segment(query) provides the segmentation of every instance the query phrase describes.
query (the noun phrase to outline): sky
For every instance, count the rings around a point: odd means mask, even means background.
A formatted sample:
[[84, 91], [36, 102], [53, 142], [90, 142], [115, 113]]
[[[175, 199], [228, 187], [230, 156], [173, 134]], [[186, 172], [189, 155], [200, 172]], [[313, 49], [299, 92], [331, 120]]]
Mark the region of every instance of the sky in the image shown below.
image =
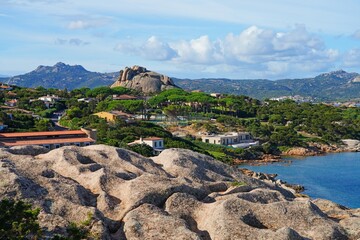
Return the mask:
[[179, 78], [204, 78], [213, 77], [239, 79], [274, 79], [311, 77], [321, 73], [342, 69], [349, 72], [360, 72], [360, 22], [359, 18], [360, 0], [224, 0], [183, 0], [179, 1], [157, 0], [30, 0], [0, 0], [0, 75], [15, 75], [30, 72], [40, 65], [52, 66], [58, 62], [74, 65], [81, 65], [90, 71], [105, 72], [119, 71], [127, 66], [139, 65], [160, 73]]

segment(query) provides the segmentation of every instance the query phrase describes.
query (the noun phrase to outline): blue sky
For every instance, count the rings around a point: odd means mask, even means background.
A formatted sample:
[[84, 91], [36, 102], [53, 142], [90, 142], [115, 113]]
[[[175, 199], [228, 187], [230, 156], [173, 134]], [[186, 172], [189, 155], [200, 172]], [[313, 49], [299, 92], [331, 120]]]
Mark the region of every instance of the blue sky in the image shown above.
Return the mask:
[[60, 61], [71, 65], [79, 64], [91, 71], [106, 72], [118, 71], [126, 66], [139, 65], [175, 77], [183, 78], [222, 77], [238, 79], [251, 78], [266, 78], [271, 79], [305, 77], [313, 76], [320, 73], [341, 69], [351, 72], [360, 72], [360, 27], [358, 13], [360, 9], [360, 2], [356, 0], [316, 0], [236, 0], [192, 0], [173, 1], [157, 0], [104, 0], [100, 1], [86, 0], [0, 0], [0, 74], [13, 75], [28, 72], [40, 65], [53, 65]]

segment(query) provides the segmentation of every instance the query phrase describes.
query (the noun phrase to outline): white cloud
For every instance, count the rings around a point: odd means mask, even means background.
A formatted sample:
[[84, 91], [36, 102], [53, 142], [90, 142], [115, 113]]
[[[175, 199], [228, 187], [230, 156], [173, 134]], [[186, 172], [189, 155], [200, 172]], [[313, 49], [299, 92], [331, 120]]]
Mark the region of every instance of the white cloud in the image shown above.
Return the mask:
[[212, 42], [208, 36], [201, 36], [201, 37], [187, 41], [179, 41], [181, 42], [171, 44], [172, 48], [177, 52], [177, 56], [173, 59], [180, 62], [186, 62], [198, 64], [210, 64], [219, 63], [222, 61], [223, 55], [219, 46], [219, 42]]
[[360, 48], [350, 49], [344, 56], [344, 60], [343, 63], [344, 67], [356, 68], [360, 68]]
[[152, 36], [144, 43], [139, 45], [134, 43], [133, 39], [126, 39], [119, 43], [115, 46], [114, 50], [131, 55], [138, 55], [146, 59], [151, 60], [163, 61], [170, 60], [177, 56], [177, 52], [166, 43], [161, 41], [156, 37]]
[[146, 59], [153, 60], [168, 60], [173, 58], [177, 56], [177, 54], [175, 50], [170, 47], [167, 43], [162, 42], [157, 38], [155, 36], [151, 36], [141, 48], [141, 53]]
[[[109, 17], [97, 16], [92, 17], [84, 16], [72, 16], [73, 20], [68, 23], [67, 28], [72, 30], [83, 29], [98, 28], [103, 26], [110, 22], [111, 19]], [[69, 16], [67, 16], [63, 18], [69, 18]]]
[[77, 21], [72, 21], [68, 24], [68, 28], [73, 30], [78, 29], [86, 29], [98, 27], [104, 24], [101, 22], [94, 21], [76, 20]]
[[68, 45], [66, 44], [77, 46], [82, 46], [90, 44], [90, 43], [77, 38], [65, 39], [57, 38], [55, 41], [56, 44], [61, 45]]
[[360, 40], [360, 29], [356, 31], [352, 36], [354, 38], [358, 40]]
[[298, 25], [289, 31], [285, 32], [275, 32], [275, 31], [252, 26], [237, 34], [230, 33], [222, 39], [212, 40], [206, 35], [193, 39], [166, 43], [160, 41], [154, 36], [148, 39], [145, 43], [138, 45], [131, 43], [126, 44], [120, 43], [116, 48], [116, 50], [129, 54], [141, 56], [147, 59], [162, 61], [171, 61], [182, 64], [195, 65], [203, 66], [206, 69], [213, 71], [219, 66], [228, 65], [232, 70], [232, 67], [246, 68], [256, 71], [262, 71], [269, 75], [280, 75], [295, 71], [326, 71], [329, 66], [332, 67], [331, 63], [337, 61], [340, 55], [337, 50], [327, 49], [323, 41], [315, 35], [309, 33], [304, 26]]

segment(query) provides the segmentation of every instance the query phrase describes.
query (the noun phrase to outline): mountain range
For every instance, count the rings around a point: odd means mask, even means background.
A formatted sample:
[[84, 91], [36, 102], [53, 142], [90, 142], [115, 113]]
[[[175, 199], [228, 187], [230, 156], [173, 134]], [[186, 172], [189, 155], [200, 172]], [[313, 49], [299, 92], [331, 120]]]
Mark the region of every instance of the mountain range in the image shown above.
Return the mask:
[[251, 80], [235, 80], [219, 78], [215, 79], [174, 79], [174, 83], [186, 90], [201, 90], [205, 92], [215, 92], [250, 96], [259, 99], [271, 98], [274, 97], [299, 95], [305, 97], [311, 97], [317, 100], [344, 100], [360, 98], [360, 75], [357, 73], [349, 73], [342, 70], [322, 74], [312, 78], [275, 80], [275, 81], [263, 79]]
[[[325, 100], [329, 101], [340, 100], [346, 100], [360, 98], [360, 74], [356, 73], [349, 73], [342, 70], [322, 74], [312, 78], [272, 80], [260, 79], [251, 80], [239, 79], [214, 78], [190, 79], [170, 78], [176, 85], [186, 90], [199, 90], [210, 93], [213, 92], [240, 95], [245, 95], [259, 99], [283, 96], [298, 95], [305, 97], [311, 97], [317, 100]], [[35, 70], [28, 73], [8, 78], [0, 78], [0, 82], [26, 87], [35, 87], [42, 86], [46, 88], [72, 89], [83, 87], [111, 86], [119, 77], [119, 72], [107, 73], [101, 73], [88, 71], [80, 65], [68, 65], [60, 62], [52, 66], [39, 66]]]

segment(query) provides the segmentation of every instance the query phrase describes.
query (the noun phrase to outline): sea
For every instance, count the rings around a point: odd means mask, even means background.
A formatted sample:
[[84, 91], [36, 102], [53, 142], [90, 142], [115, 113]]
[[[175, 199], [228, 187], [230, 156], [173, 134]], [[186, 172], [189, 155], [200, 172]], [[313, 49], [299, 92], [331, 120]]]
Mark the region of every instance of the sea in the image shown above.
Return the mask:
[[245, 165], [241, 165], [240, 168], [246, 168], [257, 172], [272, 173], [278, 174], [277, 178], [293, 184], [299, 184], [304, 186], [305, 190], [303, 193], [308, 195], [312, 198], [320, 198], [327, 199], [350, 208], [360, 208], [360, 152], [347, 152], [345, 153], [338, 153], [316, 156], [296, 158], [292, 157], [284, 158], [284, 162], [280, 162], [257, 166]]

